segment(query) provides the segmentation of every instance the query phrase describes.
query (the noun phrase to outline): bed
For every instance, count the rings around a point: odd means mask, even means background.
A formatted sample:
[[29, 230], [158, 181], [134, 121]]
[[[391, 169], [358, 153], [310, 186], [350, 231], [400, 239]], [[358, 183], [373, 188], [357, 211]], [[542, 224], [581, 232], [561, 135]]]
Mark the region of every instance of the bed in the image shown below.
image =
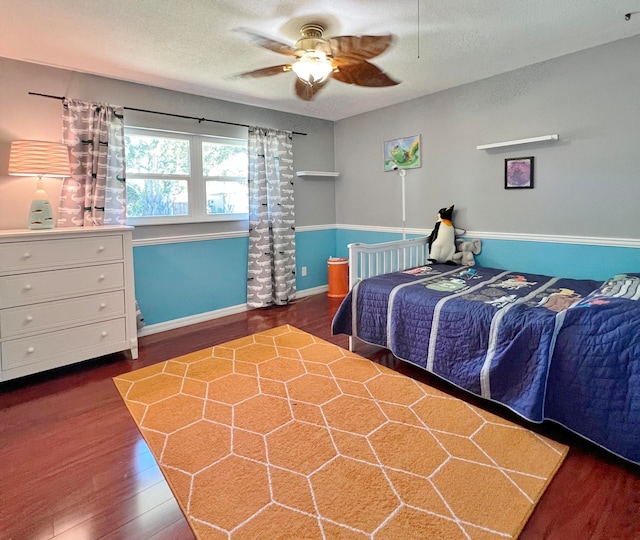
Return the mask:
[[357, 339], [389, 349], [398, 358], [416, 365], [472, 393], [503, 404], [531, 422], [554, 421], [627, 460], [640, 465], [640, 274], [619, 274], [605, 281], [579, 280], [489, 268], [432, 264], [428, 263], [426, 237], [374, 245], [349, 244], [349, 272], [350, 290], [332, 320], [332, 333], [349, 335], [352, 351]]

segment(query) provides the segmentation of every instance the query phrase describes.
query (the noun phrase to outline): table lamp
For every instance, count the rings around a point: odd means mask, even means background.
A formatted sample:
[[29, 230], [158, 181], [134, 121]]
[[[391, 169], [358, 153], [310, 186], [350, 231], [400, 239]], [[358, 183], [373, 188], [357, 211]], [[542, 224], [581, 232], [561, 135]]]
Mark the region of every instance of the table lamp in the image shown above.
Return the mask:
[[31, 203], [29, 218], [29, 229], [48, 229], [54, 227], [54, 219], [52, 209], [43, 185], [43, 176], [54, 177], [70, 177], [69, 151], [65, 144], [45, 141], [13, 141], [11, 144], [8, 174], [15, 176], [38, 176], [37, 187]]

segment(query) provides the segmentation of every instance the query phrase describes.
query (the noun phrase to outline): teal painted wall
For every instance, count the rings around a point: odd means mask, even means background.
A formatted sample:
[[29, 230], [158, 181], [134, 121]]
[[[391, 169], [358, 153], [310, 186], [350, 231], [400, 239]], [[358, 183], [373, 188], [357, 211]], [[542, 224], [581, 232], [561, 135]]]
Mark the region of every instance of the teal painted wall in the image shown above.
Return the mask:
[[[579, 279], [605, 280], [618, 273], [640, 273], [640, 248], [624, 247], [510, 240], [482, 239], [482, 251], [476, 258], [477, 264], [482, 266]], [[336, 247], [337, 255], [343, 257], [348, 255], [347, 245], [354, 242], [371, 243], [385, 242], [401, 239], [399, 234], [351, 230], [336, 230]], [[407, 235], [408, 238], [417, 235]]]
[[393, 241], [402, 239], [402, 234], [383, 232], [336, 229], [335, 231], [336, 243], [336, 251], [335, 256], [342, 257], [348, 257], [348, 244], [353, 243], [358, 243], [372, 244]]
[[248, 251], [248, 237], [142, 246], [134, 247], [134, 267], [136, 296], [146, 322], [149, 325], [246, 303], [246, 286]]
[[[155, 324], [239, 305], [246, 304], [246, 283], [248, 254], [248, 237], [140, 246], [134, 248], [134, 267], [136, 296], [147, 325]], [[297, 263], [296, 284], [298, 291], [327, 285], [327, 259], [336, 252], [336, 240], [335, 229], [301, 232], [296, 234], [296, 255]], [[301, 266], [307, 266], [307, 277], [302, 277]]]
[[[326, 230], [299, 232], [296, 233], [296, 262], [297, 266], [296, 279], [296, 284], [297, 290], [303, 290], [321, 286], [326, 286], [328, 282], [327, 263], [329, 257], [335, 256], [336, 250], [336, 229], [328, 229]], [[302, 267], [307, 267], [307, 276], [302, 277]]]
[[[136, 295], [147, 324], [150, 325], [239, 305], [246, 303], [246, 278], [248, 237], [134, 247], [134, 263]], [[640, 272], [640, 249], [632, 248], [523, 241], [482, 239], [482, 253], [475, 258], [479, 265], [556, 276], [604, 280], [618, 273]], [[347, 245], [354, 242], [377, 243], [402, 239], [399, 233], [333, 229], [296, 233], [297, 290], [302, 291], [327, 285], [327, 261], [330, 256], [348, 257]], [[307, 276], [303, 277], [301, 268], [307, 266]]]
[[482, 239], [482, 251], [476, 258], [477, 264], [487, 267], [512, 269], [516, 271], [537, 273], [546, 275], [586, 279], [605, 280], [618, 273], [640, 272], [640, 248], [556, 243]]

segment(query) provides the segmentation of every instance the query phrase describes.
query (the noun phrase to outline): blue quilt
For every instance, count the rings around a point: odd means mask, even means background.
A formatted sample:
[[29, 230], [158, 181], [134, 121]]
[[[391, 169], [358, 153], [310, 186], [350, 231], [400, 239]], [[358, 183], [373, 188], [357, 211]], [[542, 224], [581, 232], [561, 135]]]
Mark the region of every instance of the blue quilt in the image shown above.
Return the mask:
[[342, 303], [332, 323], [333, 334], [344, 333], [387, 348], [399, 358], [417, 365], [471, 392], [502, 403], [530, 421], [554, 420], [615, 453], [634, 462], [640, 462], [640, 291], [638, 275], [619, 276], [605, 283], [588, 280], [578, 280], [476, 267], [457, 267], [434, 265], [371, 278], [358, 283]]

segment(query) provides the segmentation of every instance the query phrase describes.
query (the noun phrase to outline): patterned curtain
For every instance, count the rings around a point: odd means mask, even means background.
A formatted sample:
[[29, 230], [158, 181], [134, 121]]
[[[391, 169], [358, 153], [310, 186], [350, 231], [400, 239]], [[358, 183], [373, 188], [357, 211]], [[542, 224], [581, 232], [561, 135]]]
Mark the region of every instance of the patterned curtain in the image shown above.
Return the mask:
[[295, 295], [295, 218], [294, 207], [292, 133], [254, 127], [249, 129], [248, 148], [249, 160], [248, 182], [249, 186], [249, 253], [247, 295], [247, 305], [253, 308], [287, 304]]
[[126, 205], [124, 135], [124, 107], [65, 99], [63, 103], [63, 142], [70, 148], [70, 160], [72, 176], [63, 181], [59, 210], [58, 227], [78, 226], [121, 225], [126, 224]]

